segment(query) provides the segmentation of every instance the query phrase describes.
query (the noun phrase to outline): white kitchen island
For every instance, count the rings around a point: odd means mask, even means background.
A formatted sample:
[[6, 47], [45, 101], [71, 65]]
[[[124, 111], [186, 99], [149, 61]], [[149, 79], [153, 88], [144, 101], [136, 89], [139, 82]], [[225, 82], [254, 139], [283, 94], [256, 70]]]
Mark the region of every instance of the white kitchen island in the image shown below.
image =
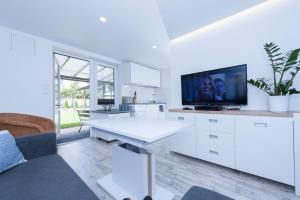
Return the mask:
[[156, 184], [155, 179], [155, 168], [154, 155], [147, 150], [147, 146], [158, 141], [173, 135], [189, 127], [191, 125], [185, 122], [161, 120], [144, 120], [132, 118], [123, 118], [119, 119], [106, 119], [92, 120], [86, 123], [92, 128], [100, 129], [105, 134], [112, 136], [125, 143], [118, 145], [113, 145], [112, 150], [112, 173], [98, 180], [98, 184], [117, 200], [121, 200], [127, 198], [134, 200], [141, 200], [146, 196], [150, 196], [155, 200], [173, 200], [174, 194], [167, 190]]

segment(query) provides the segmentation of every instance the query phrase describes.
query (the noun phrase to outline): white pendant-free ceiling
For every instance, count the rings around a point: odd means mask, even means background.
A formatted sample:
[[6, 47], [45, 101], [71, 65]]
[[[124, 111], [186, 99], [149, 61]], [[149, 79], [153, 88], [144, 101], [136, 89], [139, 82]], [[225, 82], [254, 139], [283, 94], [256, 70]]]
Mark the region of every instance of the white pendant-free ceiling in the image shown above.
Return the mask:
[[157, 0], [161, 13], [162, 17], [170, 39], [174, 39], [188, 33], [208, 25], [217, 21], [235, 14], [245, 10], [260, 3], [267, 1], [265, 0]]
[[169, 56], [169, 40], [198, 29], [221, 19], [242, 11], [267, 0], [83, 0], [0, 0], [0, 25], [8, 27], [76, 47], [121, 60], [121, 61], [128, 60], [151, 66], [158, 68], [170, 67]]
[[[158, 68], [169, 67], [168, 50], [169, 40], [162, 21], [157, 4], [155, 0], [0, 0], [0, 25], [8, 27], [29, 33], [49, 39], [115, 58], [121, 60], [131, 60], [143, 64], [153, 66]], [[100, 21], [100, 17], [104, 17], [107, 21], [104, 23]], [[153, 45], [158, 47], [153, 49]]]

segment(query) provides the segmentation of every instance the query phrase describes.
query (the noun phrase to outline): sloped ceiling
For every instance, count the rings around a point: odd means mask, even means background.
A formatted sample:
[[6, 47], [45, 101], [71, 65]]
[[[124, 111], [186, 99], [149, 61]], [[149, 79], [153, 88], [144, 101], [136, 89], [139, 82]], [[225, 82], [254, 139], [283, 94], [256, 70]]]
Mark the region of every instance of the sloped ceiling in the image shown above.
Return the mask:
[[267, 1], [265, 0], [157, 0], [161, 13], [162, 17], [170, 39], [174, 39], [175, 38], [183, 35], [215, 22], [222, 19], [230, 16], [247, 9], [258, 4]]
[[[63, 43], [108, 56], [121, 60], [131, 60], [143, 64], [159, 68], [169, 67], [168, 50], [169, 44], [169, 40], [162, 21], [157, 4], [155, 0], [0, 0], [0, 25], [12, 28]], [[101, 24], [99, 20], [100, 16], [107, 17], [107, 22]], [[153, 44], [157, 46], [157, 49], [152, 49]]]
[[[202, 27], [223, 18], [239, 12], [266, 0], [83, 0], [0, 0], [0, 25], [8, 27], [39, 36], [52, 40], [118, 59], [121, 61], [128, 60], [158, 68], [163, 68], [170, 67], [169, 56], [169, 40]], [[100, 16], [107, 17], [107, 22], [102, 24], [99, 20]], [[158, 47], [155, 49], [151, 48], [154, 44]]]

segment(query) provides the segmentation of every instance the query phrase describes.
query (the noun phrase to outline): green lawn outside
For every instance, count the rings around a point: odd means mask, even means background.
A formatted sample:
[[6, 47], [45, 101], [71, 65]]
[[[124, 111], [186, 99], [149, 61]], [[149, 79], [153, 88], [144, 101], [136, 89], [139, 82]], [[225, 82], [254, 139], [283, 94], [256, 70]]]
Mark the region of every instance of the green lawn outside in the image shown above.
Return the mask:
[[61, 125], [61, 129], [75, 127], [80, 126], [80, 122], [79, 117], [77, 111], [75, 111], [72, 109], [62, 109], [60, 112]]

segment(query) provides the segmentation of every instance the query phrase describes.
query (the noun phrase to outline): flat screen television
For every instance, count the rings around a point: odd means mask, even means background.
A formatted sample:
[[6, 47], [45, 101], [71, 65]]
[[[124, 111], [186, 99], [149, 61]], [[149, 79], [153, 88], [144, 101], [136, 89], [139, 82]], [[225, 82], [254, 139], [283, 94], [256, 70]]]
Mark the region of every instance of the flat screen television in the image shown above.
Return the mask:
[[183, 75], [181, 76], [182, 98], [182, 105], [193, 105], [197, 106], [206, 105], [215, 105], [219, 106], [226, 105], [247, 105], [247, 64], [230, 67], [196, 73]]

